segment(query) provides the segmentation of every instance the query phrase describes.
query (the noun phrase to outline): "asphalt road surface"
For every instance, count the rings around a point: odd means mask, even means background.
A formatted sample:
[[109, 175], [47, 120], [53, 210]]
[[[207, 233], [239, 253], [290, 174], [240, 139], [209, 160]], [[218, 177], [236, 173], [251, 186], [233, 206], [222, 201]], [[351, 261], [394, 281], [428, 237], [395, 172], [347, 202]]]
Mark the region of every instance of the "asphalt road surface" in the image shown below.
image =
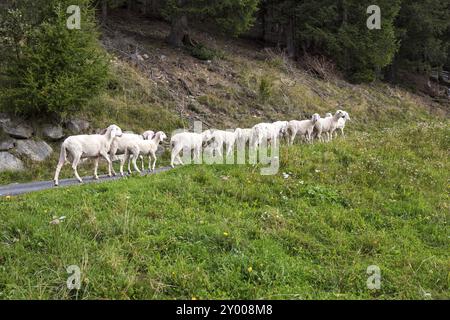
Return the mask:
[[[28, 193], [50, 189], [63, 187], [81, 184], [74, 178], [72, 179], [60, 179], [58, 187], [55, 187], [53, 181], [41, 181], [26, 183], [15, 183], [7, 185], [0, 186], [0, 197], [5, 196], [14, 196]], [[95, 180], [92, 176], [82, 178], [84, 183], [98, 183], [122, 179], [124, 177], [118, 176], [109, 177], [105, 175], [103, 176], [99, 176], [99, 180]], [[170, 167], [161, 167], [163, 168], [158, 168], [153, 172], [151, 174], [155, 174], [173, 169]], [[143, 175], [149, 174], [147, 171], [140, 174]]]

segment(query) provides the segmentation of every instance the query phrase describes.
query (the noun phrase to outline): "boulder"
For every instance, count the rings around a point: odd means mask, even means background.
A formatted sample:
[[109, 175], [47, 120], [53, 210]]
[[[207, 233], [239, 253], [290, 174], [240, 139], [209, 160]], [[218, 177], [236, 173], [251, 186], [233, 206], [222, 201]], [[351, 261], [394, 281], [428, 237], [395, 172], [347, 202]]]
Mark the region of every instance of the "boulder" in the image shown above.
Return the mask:
[[55, 125], [47, 124], [46, 126], [45, 124], [42, 130], [43, 136], [48, 139], [53, 141], [57, 141], [63, 138], [64, 136], [63, 130], [61, 126], [57, 125]]
[[25, 168], [23, 162], [19, 159], [13, 155], [7, 152], [0, 152], [0, 172], [9, 171], [23, 171]]
[[80, 133], [85, 132], [90, 128], [90, 124], [88, 121], [77, 119], [73, 119], [66, 122], [66, 128], [70, 131], [74, 133]]
[[26, 156], [32, 160], [38, 162], [43, 161], [49, 157], [53, 151], [53, 150], [48, 144], [43, 141], [23, 140], [18, 140], [17, 143], [16, 152], [20, 155]]
[[14, 148], [15, 146], [15, 141], [12, 139], [8, 139], [4, 140], [0, 140], [0, 151], [7, 151]]
[[6, 119], [5, 121], [0, 123], [1, 127], [2, 127], [3, 131], [12, 137], [19, 139], [27, 139], [31, 138], [34, 132], [34, 129], [28, 124], [22, 120], [14, 120]]

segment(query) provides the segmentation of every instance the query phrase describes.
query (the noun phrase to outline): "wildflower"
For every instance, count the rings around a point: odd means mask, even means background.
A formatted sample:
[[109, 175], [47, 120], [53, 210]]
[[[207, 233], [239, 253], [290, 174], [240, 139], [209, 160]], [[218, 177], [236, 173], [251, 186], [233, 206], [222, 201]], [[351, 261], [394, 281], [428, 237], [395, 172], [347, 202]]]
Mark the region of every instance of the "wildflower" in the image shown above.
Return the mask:
[[251, 266], [250, 267], [249, 266], [247, 270], [250, 274], [253, 270]]
[[6, 200], [10, 200], [11, 198], [11, 196], [6, 196]]
[[198, 299], [194, 296], [192, 296], [192, 300], [196, 300]]
[[229, 236], [228, 232], [223, 232], [223, 234], [226, 238], [227, 237]]

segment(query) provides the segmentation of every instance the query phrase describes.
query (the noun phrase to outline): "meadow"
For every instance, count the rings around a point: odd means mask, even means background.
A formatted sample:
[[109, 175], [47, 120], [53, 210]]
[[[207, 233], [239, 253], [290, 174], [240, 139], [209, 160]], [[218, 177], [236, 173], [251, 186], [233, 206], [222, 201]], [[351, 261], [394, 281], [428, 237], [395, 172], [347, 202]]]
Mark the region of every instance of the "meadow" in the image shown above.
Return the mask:
[[[5, 299], [449, 299], [449, 172], [450, 127], [448, 121], [430, 121], [414, 123], [392, 122], [384, 128], [372, 127], [369, 131], [351, 130], [345, 139], [339, 138], [328, 144], [282, 146], [280, 172], [273, 176], [260, 176], [259, 166], [191, 165], [156, 175], [142, 177], [134, 176], [120, 181], [55, 189], [17, 197], [0, 198], [0, 298]], [[69, 275], [65, 268], [75, 264], [81, 268], [81, 290], [67, 290], [66, 281]], [[381, 269], [381, 289], [369, 291], [367, 268], [374, 265]], [[56, 224], [49, 223], [60, 216], [66, 217]]]

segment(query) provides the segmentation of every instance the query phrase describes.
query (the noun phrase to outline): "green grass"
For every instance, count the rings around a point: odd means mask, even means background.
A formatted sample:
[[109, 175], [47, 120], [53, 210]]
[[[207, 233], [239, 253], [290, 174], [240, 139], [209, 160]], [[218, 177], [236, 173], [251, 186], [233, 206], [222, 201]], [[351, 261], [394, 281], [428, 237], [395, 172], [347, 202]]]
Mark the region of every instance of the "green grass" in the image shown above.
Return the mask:
[[[18, 197], [0, 198], [0, 298], [77, 299], [203, 299], [211, 298], [236, 299], [449, 299], [449, 163], [450, 130], [448, 122], [392, 125], [390, 129], [372, 129], [368, 132], [355, 131], [346, 139], [339, 139], [329, 144], [299, 145], [281, 148], [281, 170], [276, 176], [260, 176], [258, 166], [188, 166], [154, 176], [135, 177], [115, 182], [55, 189]], [[66, 288], [67, 266], [76, 264], [82, 269], [82, 289], [77, 293]], [[368, 291], [366, 270], [371, 264], [381, 267], [381, 290]], [[53, 216], [67, 216], [65, 221], [57, 226], [49, 224]], [[281, 173], [290, 174], [286, 180]]]

